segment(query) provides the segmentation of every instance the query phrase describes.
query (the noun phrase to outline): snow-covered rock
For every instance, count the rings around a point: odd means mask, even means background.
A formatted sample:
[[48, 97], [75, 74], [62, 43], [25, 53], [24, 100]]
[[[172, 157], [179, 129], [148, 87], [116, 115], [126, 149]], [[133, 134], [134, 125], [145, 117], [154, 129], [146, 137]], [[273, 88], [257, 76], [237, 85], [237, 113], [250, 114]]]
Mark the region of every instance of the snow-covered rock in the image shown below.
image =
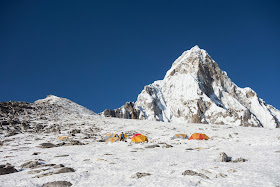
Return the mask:
[[186, 51], [173, 63], [171, 68], [167, 72], [163, 80], [156, 81], [153, 83], [144, 87], [143, 91], [139, 94], [137, 100], [134, 105], [134, 111], [140, 112], [138, 119], [152, 120], [169, 122], [173, 121], [195, 123], [220, 124], [224, 124], [272, 128], [279, 128], [280, 120], [280, 111], [271, 106], [266, 104], [251, 88], [240, 88], [235, 84], [231, 80], [227, 75], [227, 73], [221, 70], [218, 65], [205, 50], [201, 49], [197, 46]]

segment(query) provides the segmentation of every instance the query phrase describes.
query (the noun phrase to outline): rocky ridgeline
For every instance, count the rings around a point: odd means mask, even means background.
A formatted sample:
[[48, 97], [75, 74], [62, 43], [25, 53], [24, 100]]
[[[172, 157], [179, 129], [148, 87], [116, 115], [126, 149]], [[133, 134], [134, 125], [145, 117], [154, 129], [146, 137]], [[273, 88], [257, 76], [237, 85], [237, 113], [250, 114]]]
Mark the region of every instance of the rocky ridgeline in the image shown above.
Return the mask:
[[126, 102], [123, 106], [117, 109], [111, 110], [113, 109], [106, 109], [103, 113], [104, 116], [109, 117], [113, 117], [129, 119], [139, 119], [140, 114], [140, 110], [135, 108], [133, 102]]
[[210, 56], [206, 51], [196, 46], [185, 52], [173, 63], [171, 68], [167, 72], [163, 80], [156, 81], [149, 85], [145, 86], [143, 91], [139, 94], [136, 103], [127, 103], [119, 109], [111, 110], [105, 110], [102, 114], [106, 116], [133, 119], [139, 119], [161, 121], [169, 122], [173, 121], [193, 123], [224, 124], [243, 126], [262, 127], [271, 128], [279, 128], [280, 122], [280, 111], [276, 109], [272, 106], [267, 104], [250, 88], [240, 88], [231, 81], [226, 72], [222, 71], [216, 62]]
[[6, 136], [11, 136], [17, 134], [26, 132], [35, 133], [59, 133], [63, 128], [68, 129], [71, 134], [71, 128], [76, 128], [76, 123], [81, 123], [90, 115], [95, 115], [95, 113], [69, 100], [51, 95], [44, 99], [33, 102], [35, 103], [19, 102], [12, 101], [8, 102], [0, 102], [0, 134], [4, 134]]

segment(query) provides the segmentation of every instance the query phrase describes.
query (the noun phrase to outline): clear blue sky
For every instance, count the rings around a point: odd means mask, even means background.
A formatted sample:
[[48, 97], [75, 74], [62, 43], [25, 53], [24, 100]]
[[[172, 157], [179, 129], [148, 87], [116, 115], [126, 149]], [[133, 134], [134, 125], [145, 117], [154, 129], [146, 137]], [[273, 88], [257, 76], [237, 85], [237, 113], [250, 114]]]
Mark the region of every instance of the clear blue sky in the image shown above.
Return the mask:
[[280, 1], [263, 0], [245, 1], [186, 0], [166, 1], [143, 0], [139, 1], [127, 0], [81, 1], [62, 0], [57, 1], [1, 0], [0, 5], [0, 52], [1, 74], [0, 101], [7, 101], [11, 100], [32, 102], [52, 94], [72, 100], [96, 112], [100, 112], [107, 108], [113, 109], [121, 106], [127, 101], [136, 101], [138, 95], [146, 85], [163, 78], [175, 59], [183, 52], [196, 45], [206, 50], [219, 65], [239, 87], [251, 87], [262, 98], [268, 103], [280, 109], [280, 46]]

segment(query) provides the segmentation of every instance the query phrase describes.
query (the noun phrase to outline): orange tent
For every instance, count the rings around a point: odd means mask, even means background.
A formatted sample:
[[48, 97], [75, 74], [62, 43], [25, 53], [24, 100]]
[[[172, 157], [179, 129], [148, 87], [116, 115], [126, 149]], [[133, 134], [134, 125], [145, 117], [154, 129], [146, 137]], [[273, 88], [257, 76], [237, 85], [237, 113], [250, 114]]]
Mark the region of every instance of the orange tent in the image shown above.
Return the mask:
[[206, 140], [211, 139], [205, 134], [195, 133], [193, 134], [192, 134], [190, 138], [187, 140]]
[[148, 142], [148, 140], [146, 136], [139, 134], [137, 134], [133, 136], [131, 140], [131, 142], [139, 143], [142, 142]]

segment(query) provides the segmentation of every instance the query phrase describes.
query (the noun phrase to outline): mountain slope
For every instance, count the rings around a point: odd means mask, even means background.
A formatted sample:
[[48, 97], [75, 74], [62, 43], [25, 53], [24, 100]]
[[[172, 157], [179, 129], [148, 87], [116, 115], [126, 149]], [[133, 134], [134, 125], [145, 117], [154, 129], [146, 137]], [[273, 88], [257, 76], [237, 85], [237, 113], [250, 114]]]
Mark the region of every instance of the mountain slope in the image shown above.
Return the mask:
[[83, 123], [88, 116], [97, 115], [92, 111], [67, 99], [54, 96], [55, 95], [50, 95], [43, 99], [38, 100], [33, 103], [21, 102], [0, 102], [0, 134], [4, 133], [8, 136], [20, 133], [27, 132], [58, 132], [67, 127], [65, 126], [71, 125], [75, 122], [79, 123]]
[[171, 69], [168, 70], [163, 80], [156, 81], [152, 84], [145, 86], [143, 91], [139, 94], [133, 110], [140, 111], [138, 119], [162, 121], [180, 121], [196, 123], [225, 124], [273, 128], [279, 127], [280, 112], [272, 106], [267, 104], [261, 99], [257, 95], [251, 88], [240, 88], [232, 82], [225, 72], [220, 69], [218, 65], [210, 56], [206, 51], [196, 46], [191, 49], [183, 53], [172, 65]]

